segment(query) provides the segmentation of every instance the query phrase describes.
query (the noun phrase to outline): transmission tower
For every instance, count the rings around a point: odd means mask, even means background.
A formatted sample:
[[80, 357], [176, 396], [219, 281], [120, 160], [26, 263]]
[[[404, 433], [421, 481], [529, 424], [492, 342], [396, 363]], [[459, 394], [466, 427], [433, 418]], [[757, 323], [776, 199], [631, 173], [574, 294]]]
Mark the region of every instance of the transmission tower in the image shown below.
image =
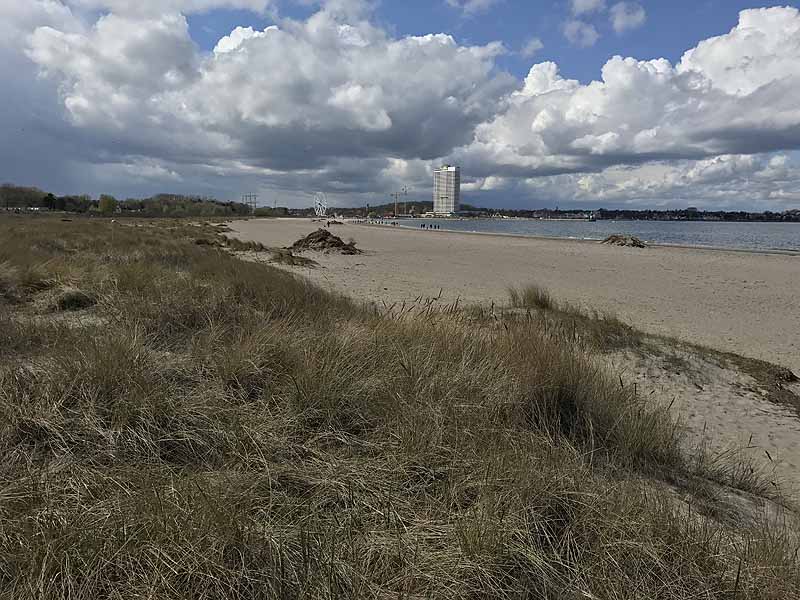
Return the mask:
[[250, 211], [254, 214], [256, 210], [257, 206], [258, 195], [253, 193], [254, 194], [244, 194], [242, 197], [242, 203], [250, 207]]

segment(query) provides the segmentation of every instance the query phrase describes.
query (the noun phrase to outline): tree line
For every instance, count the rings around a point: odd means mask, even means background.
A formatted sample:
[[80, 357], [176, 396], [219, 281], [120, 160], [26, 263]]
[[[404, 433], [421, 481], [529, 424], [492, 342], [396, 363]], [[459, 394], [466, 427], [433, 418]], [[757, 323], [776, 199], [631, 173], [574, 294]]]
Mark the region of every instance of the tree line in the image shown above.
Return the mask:
[[97, 214], [123, 214], [145, 216], [242, 216], [250, 214], [250, 209], [247, 205], [237, 202], [224, 202], [208, 197], [173, 194], [158, 194], [148, 198], [119, 200], [112, 195], [104, 194], [95, 199], [88, 195], [77, 195], [57, 196], [35, 187], [26, 187], [3, 183], [0, 187], [0, 210], [39, 210]]

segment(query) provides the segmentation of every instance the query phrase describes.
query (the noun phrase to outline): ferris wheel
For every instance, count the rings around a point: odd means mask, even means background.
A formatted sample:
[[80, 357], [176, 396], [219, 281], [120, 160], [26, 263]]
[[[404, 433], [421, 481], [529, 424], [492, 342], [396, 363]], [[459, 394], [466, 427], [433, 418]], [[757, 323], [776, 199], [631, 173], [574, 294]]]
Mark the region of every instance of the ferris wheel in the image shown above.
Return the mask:
[[314, 207], [316, 216], [322, 218], [327, 217], [328, 206], [327, 195], [323, 192], [316, 193], [314, 198], [315, 202], [315, 206]]

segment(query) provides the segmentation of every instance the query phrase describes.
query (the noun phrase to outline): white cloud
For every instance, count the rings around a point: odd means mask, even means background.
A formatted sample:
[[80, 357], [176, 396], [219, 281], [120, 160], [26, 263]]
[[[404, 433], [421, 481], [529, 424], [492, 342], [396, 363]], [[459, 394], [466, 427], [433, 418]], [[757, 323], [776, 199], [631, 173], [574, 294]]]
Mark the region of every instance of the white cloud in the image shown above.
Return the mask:
[[646, 13], [644, 8], [636, 2], [618, 2], [611, 7], [610, 12], [610, 18], [612, 26], [617, 33], [622, 33], [626, 31], [635, 29], [643, 25], [646, 20]]
[[694, 48], [686, 52], [677, 67], [679, 72], [686, 75], [697, 74], [712, 80], [715, 86], [726, 93], [736, 96], [746, 96], [765, 86], [777, 83], [784, 79], [796, 84], [798, 76], [800, 51], [800, 11], [794, 7], [745, 10], [740, 15], [739, 24], [728, 34], [704, 40]]
[[261, 31], [256, 31], [251, 27], [238, 27], [232, 31], [230, 35], [222, 37], [213, 50], [215, 54], [220, 54], [234, 51], [240, 48], [245, 41], [256, 38], [261, 38], [266, 37], [270, 32], [278, 31], [277, 27], [273, 26]]
[[19, 45], [24, 45], [24, 40], [36, 27], [45, 26], [56, 26], [63, 31], [68, 32], [80, 31], [83, 27], [79, 19], [74, 16], [70, 8], [55, 0], [40, 0], [30, 2], [4, 1], [0, 3], [0, 47], [5, 45], [16, 51]]
[[[585, 85], [561, 76], [556, 63], [535, 64], [523, 83], [495, 67], [503, 45], [464, 46], [447, 34], [395, 38], [371, 21], [363, 0], [328, 0], [320, 10], [304, 21], [282, 20], [268, 29], [236, 28], [218, 42], [214, 52], [201, 52], [191, 38], [184, 12], [228, 5], [269, 8], [269, 2], [168, 0], [173, 10], [128, 10], [113, 0], [33, 1], [0, 4], [0, 77], [13, 84], [4, 89], [4, 110], [0, 112], [0, 166], [19, 181], [63, 191], [84, 191], [92, 185], [123, 195], [112, 183], [147, 192], [171, 189], [236, 197], [240, 189], [268, 189], [303, 199], [302, 189], [326, 189], [346, 200], [396, 187], [398, 180], [427, 190], [431, 164], [445, 159], [462, 164], [466, 190], [490, 196], [513, 188], [513, 197], [606, 202], [667, 202], [671, 199], [700, 197], [727, 207], [757, 199], [764, 207], [789, 208], [800, 203], [800, 107], [800, 11], [790, 7], [744, 11], [732, 32], [700, 43], [677, 62], [614, 57], [604, 66], [601, 79]], [[597, 41], [593, 31], [575, 31], [576, 43]], [[100, 18], [83, 10], [90, 4], [107, 7]], [[541, 49], [535, 37], [519, 52], [529, 54]]]
[[601, 11], [605, 10], [606, 5], [604, 0], [570, 0], [571, 13], [576, 16], [589, 13]]
[[460, 9], [466, 14], [470, 15], [485, 12], [503, 0], [446, 0], [447, 4], [452, 7]]
[[494, 175], [470, 179], [463, 187], [465, 192], [482, 193], [484, 198], [525, 197], [533, 206], [576, 205], [588, 208], [624, 206], [639, 207], [685, 207], [690, 205], [713, 209], [746, 210], [786, 210], [800, 205], [800, 162], [791, 160], [786, 154], [768, 155], [726, 155], [700, 160], [659, 161], [630, 166], [622, 165], [608, 167], [597, 172], [575, 173], [530, 177], [506, 177]]
[[722, 155], [751, 155], [800, 148], [800, 110], [795, 99], [800, 91], [800, 11], [789, 7], [743, 11], [739, 25], [728, 34], [707, 40], [688, 52], [675, 67], [664, 59], [644, 61], [614, 56], [603, 68], [601, 80], [585, 85], [561, 77], [555, 63], [534, 64], [523, 87], [509, 97], [506, 109], [477, 128], [475, 142], [452, 155], [476, 176], [497, 175], [521, 177], [546, 176], [562, 173], [594, 173], [615, 165], [636, 165], [656, 161], [681, 160], [705, 160]]
[[201, 55], [190, 38], [186, 18], [179, 13], [147, 14], [106, 14], [84, 33], [67, 33], [51, 27], [38, 27], [30, 38], [29, 56], [44, 72], [60, 84], [63, 101], [73, 124], [97, 137], [100, 142], [117, 152], [195, 162], [233, 160], [278, 172], [324, 168], [342, 158], [373, 157], [405, 159], [434, 159], [469, 141], [475, 126], [492, 115], [499, 99], [514, 87], [512, 77], [494, 72], [494, 59], [505, 51], [500, 43], [462, 47], [450, 36], [442, 34], [394, 39], [364, 20], [351, 24], [342, 19], [338, 3], [331, 11], [326, 8], [302, 22], [289, 20], [260, 32], [240, 27], [224, 38], [210, 55]]
[[[658, 162], [635, 166], [619, 166], [609, 167], [597, 173], [571, 174], [517, 180], [519, 188], [540, 197], [544, 197], [560, 202], [577, 202], [587, 206], [602, 206], [645, 203], [649, 206], [681, 206], [692, 205], [713, 208], [738, 209], [745, 201], [747, 208], [782, 210], [795, 206], [800, 197], [800, 165], [789, 165], [787, 156], [780, 155], [764, 156], [725, 155], [697, 161]], [[776, 163], [781, 165], [779, 173], [772, 172]]]
[[50, 27], [38, 27], [30, 38], [29, 57], [47, 73], [61, 79], [63, 83], [64, 104], [78, 125], [109, 123], [121, 130], [129, 128], [134, 121], [129, 118], [139, 114], [146, 114], [148, 104], [154, 103], [156, 94], [184, 89], [200, 77], [198, 56], [194, 45], [189, 36], [187, 20], [182, 15], [169, 13], [158, 17], [127, 17], [111, 13], [100, 18], [90, 31], [83, 33], [66, 33]]
[[573, 45], [579, 47], [584, 48], [593, 46], [598, 40], [600, 36], [596, 29], [593, 25], [586, 23], [582, 21], [573, 19], [566, 22], [563, 27], [563, 32], [568, 41]]
[[526, 42], [522, 48], [520, 53], [523, 57], [530, 58], [537, 54], [541, 50], [544, 48], [544, 45], [540, 38], [536, 37], [533, 37]]
[[155, 15], [179, 12], [185, 14], [208, 12], [215, 9], [243, 9], [263, 13], [272, 4], [274, 0], [65, 0], [67, 4], [79, 9], [106, 10], [119, 15]]

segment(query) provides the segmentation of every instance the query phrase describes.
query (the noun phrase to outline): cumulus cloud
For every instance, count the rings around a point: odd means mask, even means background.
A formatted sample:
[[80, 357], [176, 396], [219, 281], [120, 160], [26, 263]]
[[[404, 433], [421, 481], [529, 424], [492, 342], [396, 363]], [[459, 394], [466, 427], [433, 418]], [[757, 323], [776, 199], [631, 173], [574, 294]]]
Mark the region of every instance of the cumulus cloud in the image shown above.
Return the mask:
[[564, 35], [571, 44], [578, 47], [584, 48], [593, 46], [598, 40], [600, 36], [596, 28], [592, 25], [576, 19], [572, 19], [564, 23], [563, 28]]
[[600, 171], [612, 165], [633, 165], [666, 160], [699, 160], [722, 155], [748, 155], [800, 148], [800, 109], [794, 99], [800, 87], [800, 12], [792, 7], [743, 11], [738, 25], [730, 33], [705, 41], [685, 54], [677, 66], [664, 59], [643, 61], [615, 56], [602, 69], [602, 79], [585, 85], [562, 77], [555, 63], [534, 64], [523, 86], [509, 97], [507, 109], [477, 128], [474, 142], [453, 154], [479, 175], [527, 176]]
[[[272, 189], [302, 201], [304, 189], [324, 189], [352, 199], [358, 194], [395, 188], [399, 180], [427, 190], [431, 165], [446, 159], [462, 164], [466, 190], [489, 195], [515, 189], [521, 198], [571, 198], [584, 202], [664, 201], [698, 194], [723, 206], [756, 198], [766, 206], [791, 207], [800, 197], [796, 150], [800, 150], [800, 11], [787, 7], [744, 11], [731, 32], [699, 43], [677, 62], [614, 57], [604, 65], [601, 78], [586, 85], [563, 77], [556, 63], [535, 64], [522, 82], [497, 69], [497, 58], [507, 51], [502, 44], [462, 45], [446, 34], [394, 37], [370, 20], [367, 1], [329, 0], [306, 20], [280, 20], [263, 31], [241, 26], [222, 38], [212, 52], [201, 52], [191, 38], [185, 13], [223, 6], [265, 10], [270, 2], [245, 0], [167, 0], [170, 10], [146, 10], [162, 3], [143, 1], [136, 10], [117, 0], [35, 0], [0, 5], [0, 76], [14, 84], [4, 90], [4, 111], [0, 111], [0, 166], [19, 181], [75, 191], [114, 181], [143, 190], [179, 189], [235, 197], [241, 189]], [[575, 43], [595, 43], [597, 32], [576, 18]], [[582, 14], [599, 10], [601, 3], [575, 2], [571, 7]], [[535, 37], [519, 53], [530, 56], [542, 47]], [[100, 17], [83, 12], [92, 7], [103, 9]], [[54, 164], [43, 170], [33, 156]]]
[[618, 165], [605, 168], [597, 172], [570, 173], [531, 177], [505, 177], [496, 175], [474, 178], [464, 186], [465, 192], [480, 193], [486, 199], [497, 198], [506, 205], [506, 198], [524, 198], [527, 206], [579, 206], [588, 208], [632, 206], [675, 207], [697, 206], [710, 209], [785, 210], [796, 206], [800, 196], [800, 164], [784, 153], [764, 155], [726, 155], [700, 160], [655, 161], [639, 165]]
[[627, 204], [646, 204], [650, 206], [685, 206], [690, 205], [721, 209], [738, 209], [745, 205], [748, 209], [781, 210], [795, 206], [800, 194], [800, 166], [791, 162], [785, 154], [760, 156], [744, 155], [726, 155], [695, 161], [688, 160], [650, 163], [636, 166], [613, 166], [596, 173], [572, 174], [514, 180], [520, 192], [560, 202], [575, 202], [589, 206], [619, 206]]
[[610, 17], [612, 26], [616, 33], [621, 33], [638, 28], [644, 24], [646, 20], [646, 11], [641, 5], [635, 2], [618, 2], [611, 7], [610, 12]]
[[224, 161], [279, 172], [315, 169], [323, 171], [343, 158], [389, 157], [402, 160], [435, 159], [470, 141], [475, 126], [491, 116], [499, 100], [516, 84], [509, 75], [496, 72], [494, 60], [506, 50], [498, 42], [482, 46], [461, 46], [449, 35], [440, 34], [394, 39], [367, 21], [346, 22], [338, 5], [328, 5], [305, 21], [288, 21], [261, 31], [239, 27], [222, 39], [210, 55], [201, 54], [190, 38], [186, 18], [180, 13], [105, 14], [84, 32], [66, 32], [50, 26], [37, 27], [29, 39], [28, 56], [60, 87], [63, 104], [73, 125], [96, 136], [107, 152], [130, 156], [160, 156], [165, 160], [192, 164]]
[[72, 12], [69, 7], [64, 5], [56, 0], [37, 0], [32, 2], [0, 2], [0, 47], [6, 46], [15, 53], [19, 47], [24, 45], [25, 38], [36, 28], [42, 26], [57, 26], [63, 31], [79, 31], [83, 29], [82, 23]]
[[250, 27], [236, 27], [229, 35], [225, 36], [219, 40], [213, 51], [216, 54], [231, 52], [236, 50], [242, 46], [247, 40], [266, 37], [272, 31], [277, 30], [277, 27], [269, 27], [263, 31], [257, 31]]

